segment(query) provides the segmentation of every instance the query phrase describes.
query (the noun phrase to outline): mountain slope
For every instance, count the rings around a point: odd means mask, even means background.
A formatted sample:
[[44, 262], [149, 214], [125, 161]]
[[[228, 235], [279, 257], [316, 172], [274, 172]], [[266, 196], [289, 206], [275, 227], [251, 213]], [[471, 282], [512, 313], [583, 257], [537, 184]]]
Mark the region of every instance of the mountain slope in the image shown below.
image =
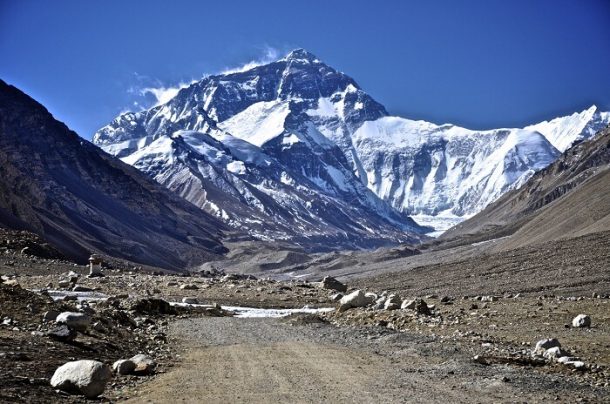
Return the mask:
[[[210, 76], [183, 89], [167, 103], [142, 112], [122, 114], [95, 134], [93, 142], [120, 158], [128, 157], [160, 136], [170, 136], [179, 129], [209, 134], [218, 130], [256, 146], [269, 157], [281, 163], [292, 178], [303, 178], [316, 185], [312, 191], [340, 198], [344, 202], [355, 200], [373, 215], [391, 216], [391, 221], [410, 215], [444, 229], [450, 223], [462, 220], [476, 213], [505, 192], [522, 184], [534, 173], [552, 162], [561, 153], [554, 144], [563, 147], [591, 136], [599, 125], [610, 122], [610, 114], [591, 109], [571, 118], [562, 118], [523, 129], [470, 130], [452, 125], [441, 125], [389, 116], [385, 108], [360, 88], [353, 79], [327, 65], [306, 50], [298, 49], [277, 61], [241, 72]], [[406, 221], [407, 230], [421, 230]]]
[[596, 232], [610, 230], [610, 129], [603, 130], [596, 136], [569, 149], [556, 161], [548, 167], [538, 172], [523, 186], [504, 195], [477, 215], [453, 228], [443, 235], [440, 240], [448, 241], [463, 238], [478, 241], [510, 236], [497, 242], [503, 248], [512, 248], [561, 238], [576, 237]]
[[[385, 114], [385, 110], [362, 92], [351, 79], [322, 64], [309, 53], [294, 52], [285, 59], [241, 73], [209, 77], [181, 91], [168, 103], [140, 113], [122, 115], [96, 133], [93, 141], [110, 153], [133, 165], [195, 204], [235, 228], [246, 232], [259, 239], [289, 240], [308, 249], [325, 250], [336, 247], [349, 248], [369, 248], [401, 242], [418, 242], [423, 229], [405, 215], [393, 209], [367, 188], [354, 173], [353, 166], [340, 147], [321, 133], [304, 112], [315, 106], [320, 95], [331, 95], [345, 85], [351, 89], [342, 99], [345, 103], [359, 103], [370, 106], [371, 111], [350, 115], [349, 122]], [[315, 102], [306, 101], [315, 95]]]
[[525, 129], [537, 131], [543, 135], [559, 150], [563, 152], [576, 143], [586, 140], [592, 137], [610, 123], [610, 113], [601, 111], [594, 105], [589, 108], [579, 113], [575, 113], [569, 116], [555, 118], [549, 121], [544, 121], [540, 123], [526, 127]]
[[82, 139], [60, 122], [56, 121], [44, 107], [17, 89], [0, 80], [0, 224], [8, 227], [29, 229], [44, 237], [66, 255], [82, 261], [93, 251], [145, 264], [177, 270], [215, 258], [226, 251], [220, 242], [224, 224], [177, 197], [138, 171]]

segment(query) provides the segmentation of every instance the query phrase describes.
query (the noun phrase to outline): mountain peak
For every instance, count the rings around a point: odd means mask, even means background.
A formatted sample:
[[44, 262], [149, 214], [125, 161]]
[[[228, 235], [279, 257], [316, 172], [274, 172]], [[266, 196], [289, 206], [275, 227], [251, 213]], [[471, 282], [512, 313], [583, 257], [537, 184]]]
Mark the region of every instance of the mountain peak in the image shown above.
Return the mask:
[[298, 48], [298, 49], [293, 50], [289, 53], [287, 55], [284, 59], [287, 60], [305, 60], [311, 62], [318, 60], [316, 56], [310, 52], [302, 48]]

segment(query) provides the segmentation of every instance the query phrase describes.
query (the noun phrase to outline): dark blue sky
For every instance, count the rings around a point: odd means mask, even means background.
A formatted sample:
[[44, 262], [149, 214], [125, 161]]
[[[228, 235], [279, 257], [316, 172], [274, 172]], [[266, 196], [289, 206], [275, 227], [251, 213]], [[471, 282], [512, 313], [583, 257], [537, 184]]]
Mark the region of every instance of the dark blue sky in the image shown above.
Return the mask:
[[585, 108], [593, 103], [610, 111], [610, 1], [606, 0], [355, 1], [162, 1], [58, 1], [0, 0], [0, 77], [41, 101], [54, 115], [87, 138], [121, 111], [152, 103], [152, 95], [140, 96], [142, 88], [174, 85], [231, 67], [303, 46], [334, 67], [348, 74], [393, 114], [440, 123], [451, 122], [473, 128], [519, 126]]

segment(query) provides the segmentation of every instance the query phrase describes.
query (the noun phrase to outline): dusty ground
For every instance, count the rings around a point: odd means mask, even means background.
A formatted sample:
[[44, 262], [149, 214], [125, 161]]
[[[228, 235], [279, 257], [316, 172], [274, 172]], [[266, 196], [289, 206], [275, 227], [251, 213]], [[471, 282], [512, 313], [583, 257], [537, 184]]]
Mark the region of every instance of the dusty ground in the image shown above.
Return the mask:
[[[153, 317], [145, 327], [126, 326], [115, 333], [79, 335], [77, 344], [61, 343], [31, 332], [43, 330], [42, 312], [54, 305], [73, 305], [69, 302], [51, 303], [45, 298], [25, 291], [0, 295], [0, 319], [9, 317], [16, 322], [0, 326], [0, 402], [82, 402], [82, 398], [55, 393], [47, 383], [55, 368], [70, 359], [96, 359], [108, 362], [143, 351], [155, 354], [160, 363], [159, 373], [152, 377], [115, 377], [101, 400], [148, 402], [268, 402], [276, 399], [288, 402], [538, 402], [609, 402], [610, 393], [610, 313], [608, 256], [602, 253], [608, 245], [608, 234], [598, 234], [538, 248], [485, 253], [485, 245], [468, 246], [404, 257], [401, 251], [376, 251], [344, 278], [351, 289], [360, 288], [376, 293], [387, 291], [400, 294], [402, 298], [422, 297], [434, 308], [432, 316], [418, 316], [407, 310], [386, 311], [357, 309], [323, 315], [323, 323], [319, 318], [271, 319], [203, 318], [199, 315]], [[177, 302], [188, 295], [204, 303], [261, 307], [334, 307], [330, 292], [304, 280], [283, 281], [145, 274], [127, 264], [121, 267], [119, 262], [116, 269], [105, 269], [106, 277], [93, 279], [80, 278], [78, 284], [110, 295], [151, 296]], [[19, 248], [5, 248], [0, 258], [0, 275], [17, 275], [15, 280], [26, 289], [59, 288], [58, 281], [70, 270], [85, 274], [86, 268], [57, 258], [51, 259], [22, 254]], [[538, 339], [558, 337], [563, 347], [587, 363], [587, 371], [574, 371], [558, 364], [530, 362], [530, 350]], [[566, 328], [575, 314], [588, 313], [594, 321], [591, 329]], [[155, 333], [167, 333], [168, 341], [158, 352], [150, 337]], [[342, 253], [335, 258], [361, 260], [364, 253]], [[384, 269], [375, 277], [361, 278], [354, 275], [370, 273], [376, 266]], [[325, 262], [344, 272], [352, 264]], [[483, 295], [495, 295], [494, 301], [479, 301]], [[484, 365], [473, 360], [475, 354], [483, 358]]]
[[283, 401], [308, 403], [331, 402], [550, 402], [603, 401], [609, 392], [607, 387], [593, 387], [571, 374], [554, 373], [529, 367], [500, 364], [482, 365], [471, 361], [472, 348], [469, 344], [448, 342], [438, 337], [406, 331], [399, 332], [380, 327], [339, 327], [329, 324], [294, 322], [292, 326], [288, 320], [266, 319], [205, 318], [181, 320], [172, 324], [170, 334], [182, 348], [183, 358], [175, 370], [133, 392], [132, 403], [160, 402], [263, 403]]

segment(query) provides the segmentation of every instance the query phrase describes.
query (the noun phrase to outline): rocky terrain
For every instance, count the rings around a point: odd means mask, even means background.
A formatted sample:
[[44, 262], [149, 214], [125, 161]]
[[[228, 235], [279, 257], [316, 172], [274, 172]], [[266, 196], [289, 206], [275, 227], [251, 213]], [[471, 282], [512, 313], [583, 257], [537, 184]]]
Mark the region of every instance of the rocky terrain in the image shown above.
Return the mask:
[[[23, 248], [5, 249], [0, 259], [1, 291], [0, 359], [3, 384], [2, 401], [58, 402], [86, 400], [82, 392], [64, 391], [49, 384], [57, 369], [68, 361], [93, 360], [111, 368], [117, 360], [145, 354], [156, 363], [155, 372], [121, 374], [111, 370], [101, 400], [142, 402], [203, 399], [207, 402], [267, 402], [271, 399], [308, 402], [335, 401], [437, 402], [450, 396], [453, 402], [485, 402], [514, 401], [603, 402], [610, 391], [610, 298], [608, 271], [584, 264], [577, 275], [559, 276], [555, 264], [518, 249], [504, 255], [480, 256], [475, 260], [430, 264], [384, 275], [337, 280], [311, 275], [309, 280], [279, 280], [232, 274], [211, 268], [189, 275], [161, 275], [156, 269], [104, 263], [102, 277], [87, 278], [88, 268], [66, 260], [29, 255]], [[52, 316], [65, 311], [88, 315], [87, 327], [78, 331]], [[430, 256], [431, 262], [435, 252], [425, 251], [417, 254], [377, 262], [390, 268]], [[528, 262], [525, 272], [503, 269], [501, 265], [519, 266], [518, 262]], [[310, 313], [271, 318], [289, 313], [277, 309], [299, 309]], [[267, 308], [264, 312], [240, 311], [233, 306]], [[9, 234], [5, 236], [24, 240], [30, 236]], [[315, 307], [336, 310], [314, 312]]]

